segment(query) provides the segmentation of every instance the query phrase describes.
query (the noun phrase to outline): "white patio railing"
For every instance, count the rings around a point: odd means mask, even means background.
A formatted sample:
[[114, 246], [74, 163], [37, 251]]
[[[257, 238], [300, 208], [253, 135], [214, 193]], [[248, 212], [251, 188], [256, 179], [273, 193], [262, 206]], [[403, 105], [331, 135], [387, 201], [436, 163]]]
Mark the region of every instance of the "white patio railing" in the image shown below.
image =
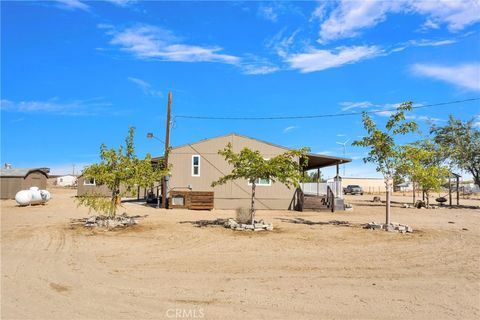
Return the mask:
[[336, 182], [334, 181], [335, 182], [321, 183], [303, 183], [301, 184], [301, 188], [304, 193], [304, 194], [313, 195], [326, 195], [327, 193], [327, 186], [329, 186], [333, 193], [334, 193], [335, 197], [343, 198], [343, 191], [341, 181]]

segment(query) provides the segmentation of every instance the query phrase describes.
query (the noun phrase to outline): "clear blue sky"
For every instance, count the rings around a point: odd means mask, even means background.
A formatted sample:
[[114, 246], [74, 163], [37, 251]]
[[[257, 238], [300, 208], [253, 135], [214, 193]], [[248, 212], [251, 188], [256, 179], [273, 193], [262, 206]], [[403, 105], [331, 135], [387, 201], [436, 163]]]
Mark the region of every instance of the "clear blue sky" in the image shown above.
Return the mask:
[[[15, 167], [47, 166], [55, 173], [70, 172], [73, 163], [78, 168], [98, 160], [99, 145], [116, 146], [123, 142], [129, 126], [136, 126], [136, 145], [139, 156], [149, 152], [156, 156], [164, 150], [161, 142], [146, 139], [146, 132], [153, 132], [163, 140], [168, 90], [172, 91], [174, 124], [171, 139], [173, 146], [231, 132], [235, 132], [290, 147], [309, 146], [313, 152], [341, 156], [344, 149], [337, 143], [364, 135], [360, 116], [306, 120], [250, 121], [203, 121], [174, 118], [179, 115], [227, 116], [281, 116], [338, 113], [367, 110], [381, 110], [410, 99], [418, 105], [480, 97], [480, 9], [478, 1], [308, 2], [187, 2], [94, 1], [64, 0], [45, 2], [1, 2], [1, 161], [10, 163]], [[465, 120], [475, 117], [480, 128], [480, 102], [476, 102], [415, 110], [410, 116], [418, 121], [425, 134], [431, 122], [442, 125], [450, 113]], [[347, 142], [346, 156], [355, 160], [347, 167], [347, 176], [377, 176], [373, 166], [361, 163], [365, 150], [349, 146]], [[373, 117], [379, 123], [385, 123], [387, 111]]]

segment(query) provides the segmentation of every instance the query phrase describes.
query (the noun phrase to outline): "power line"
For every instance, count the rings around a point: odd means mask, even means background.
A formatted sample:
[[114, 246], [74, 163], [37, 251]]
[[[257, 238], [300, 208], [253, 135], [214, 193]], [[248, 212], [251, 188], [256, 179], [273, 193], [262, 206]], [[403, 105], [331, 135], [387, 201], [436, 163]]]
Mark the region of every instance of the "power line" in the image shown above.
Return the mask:
[[[281, 116], [259, 117], [226, 117], [204, 116], [180, 115], [175, 116], [175, 118], [191, 119], [198, 120], [276, 120], [299, 119], [306, 119], [340, 117], [358, 115], [365, 113], [370, 114], [380, 113], [388, 111], [396, 111], [396, 106], [395, 108], [391, 108], [379, 110], [363, 111], [359, 111], [346, 113], [328, 114], [314, 115], [292, 116]], [[456, 104], [467, 102], [476, 101], [480, 100], [480, 98], [470, 98], [472, 99], [459, 100], [425, 105], [413, 106], [412, 109], [429, 108], [427, 107], [442, 106]]]

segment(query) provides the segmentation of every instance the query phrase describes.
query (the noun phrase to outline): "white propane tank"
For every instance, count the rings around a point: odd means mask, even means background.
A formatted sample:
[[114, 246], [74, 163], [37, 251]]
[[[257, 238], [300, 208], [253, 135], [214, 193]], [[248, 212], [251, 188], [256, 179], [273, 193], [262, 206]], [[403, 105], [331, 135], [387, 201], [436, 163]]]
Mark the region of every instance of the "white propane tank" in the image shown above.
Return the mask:
[[43, 200], [45, 201], [43, 202], [47, 202], [51, 199], [51, 195], [49, 191], [45, 190], [40, 190], [41, 195]]
[[46, 190], [41, 190], [40, 191], [38, 187], [32, 187], [28, 190], [22, 190], [18, 192], [17, 193], [15, 197], [16, 202], [21, 206], [25, 206], [33, 204], [41, 204], [45, 203], [51, 199], [51, 197], [50, 193]]
[[31, 200], [32, 200], [32, 194], [30, 190], [22, 190], [18, 192], [17, 193], [15, 197], [16, 202], [21, 206], [25, 206], [29, 205]]
[[31, 198], [30, 204], [39, 204], [43, 202], [44, 202], [41, 195], [40, 191], [38, 187], [32, 187], [31, 186], [30, 191], [32, 195], [32, 200]]

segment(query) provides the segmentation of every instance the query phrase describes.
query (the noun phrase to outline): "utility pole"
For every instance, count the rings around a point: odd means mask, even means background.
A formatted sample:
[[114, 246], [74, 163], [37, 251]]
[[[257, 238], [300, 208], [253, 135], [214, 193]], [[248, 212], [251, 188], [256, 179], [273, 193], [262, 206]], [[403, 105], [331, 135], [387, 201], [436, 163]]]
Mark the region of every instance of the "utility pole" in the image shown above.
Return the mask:
[[[170, 126], [171, 110], [172, 94], [170, 91], [168, 95], [168, 100], [166, 130], [165, 146], [164, 163], [165, 168], [169, 167], [168, 166], [169, 143], [170, 139]], [[165, 175], [162, 180], [162, 208], [167, 208], [167, 178]]]

